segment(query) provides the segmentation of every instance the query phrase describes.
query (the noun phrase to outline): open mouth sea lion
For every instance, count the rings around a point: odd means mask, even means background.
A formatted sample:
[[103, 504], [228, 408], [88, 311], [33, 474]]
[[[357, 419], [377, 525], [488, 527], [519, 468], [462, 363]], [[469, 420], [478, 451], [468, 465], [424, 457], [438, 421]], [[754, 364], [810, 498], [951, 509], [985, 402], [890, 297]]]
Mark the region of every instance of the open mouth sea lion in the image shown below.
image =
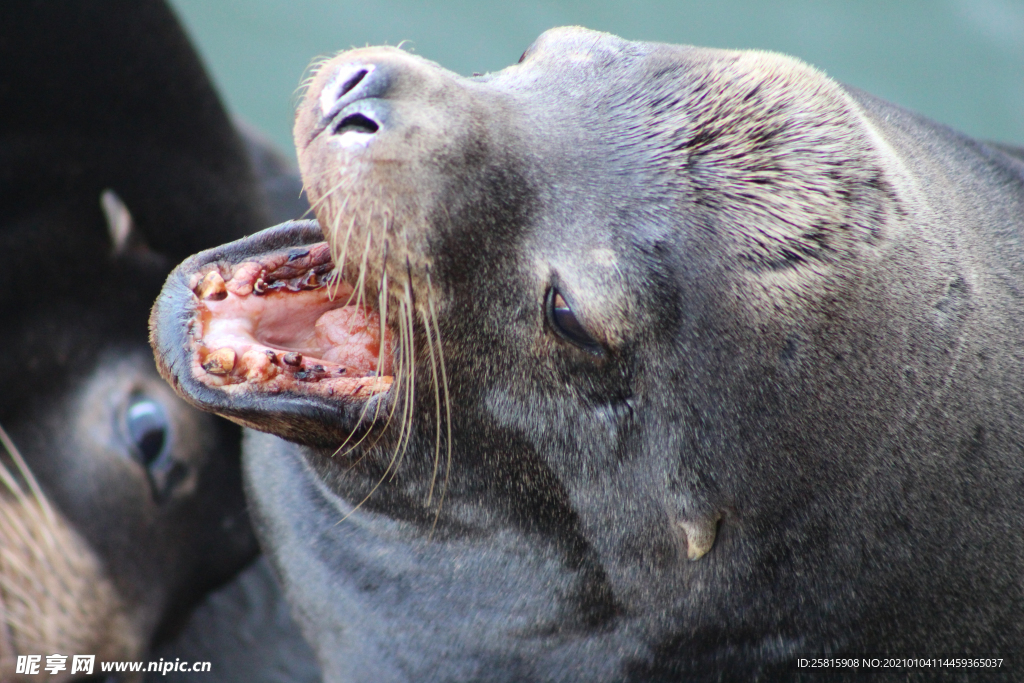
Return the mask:
[[630, 42], [577, 27], [543, 33], [514, 67], [467, 79], [394, 48], [365, 48], [344, 53], [318, 67], [299, 109], [295, 130], [300, 166], [318, 222], [289, 223], [188, 259], [170, 277], [151, 317], [158, 366], [186, 400], [263, 432], [246, 436], [244, 470], [258, 529], [329, 680], [458, 681], [776, 680], [793, 676], [801, 653], [1010, 653], [1024, 646], [1021, 579], [1024, 454], [1024, 166], [1016, 157], [850, 88], [787, 56]]

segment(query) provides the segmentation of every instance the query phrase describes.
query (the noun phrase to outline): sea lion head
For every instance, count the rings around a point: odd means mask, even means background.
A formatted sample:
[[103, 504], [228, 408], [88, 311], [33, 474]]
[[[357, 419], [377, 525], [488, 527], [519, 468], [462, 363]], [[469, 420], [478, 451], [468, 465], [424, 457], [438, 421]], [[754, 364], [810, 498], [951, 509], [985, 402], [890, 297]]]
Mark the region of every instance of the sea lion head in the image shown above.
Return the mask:
[[[250, 434], [246, 452], [248, 484], [261, 532], [329, 675], [342, 679], [375, 671], [395, 678], [527, 680], [617, 680], [775, 671], [799, 651], [879, 645], [862, 627], [877, 617], [891, 642], [921, 642], [928, 630], [917, 607], [892, 610], [892, 594], [916, 594], [936, 580], [907, 559], [908, 547], [935, 550], [933, 528], [910, 535], [893, 518], [926, 522], [935, 510], [901, 503], [908, 476], [922, 477], [931, 491], [944, 490], [939, 442], [959, 439], [962, 425], [941, 424], [930, 387], [957, 373], [947, 354], [963, 322], [965, 281], [956, 259], [940, 258], [953, 234], [908, 169], [924, 163], [897, 150], [910, 117], [892, 107], [894, 124], [883, 122], [878, 103], [785, 56], [631, 42], [576, 27], [545, 32], [513, 67], [468, 79], [395, 48], [365, 48], [344, 53], [318, 66], [298, 111], [294, 136], [307, 192], [319, 223], [289, 224], [189, 259], [170, 279], [153, 313], [154, 341], [161, 370], [189, 401], [299, 445]], [[945, 135], [919, 123], [926, 141]]]

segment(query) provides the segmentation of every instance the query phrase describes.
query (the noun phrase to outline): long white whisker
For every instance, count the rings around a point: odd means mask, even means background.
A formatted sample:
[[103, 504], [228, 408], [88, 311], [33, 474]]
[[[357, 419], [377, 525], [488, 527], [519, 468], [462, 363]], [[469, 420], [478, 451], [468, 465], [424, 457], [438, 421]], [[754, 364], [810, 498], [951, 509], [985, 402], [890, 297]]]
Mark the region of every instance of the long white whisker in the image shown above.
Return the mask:
[[444, 393], [446, 428], [446, 465], [445, 476], [440, 495], [437, 509], [430, 534], [432, 536], [437, 524], [448, 488], [450, 477], [452, 461], [452, 441], [451, 408], [450, 394], [444, 358], [443, 346], [434, 301], [435, 297], [429, 270], [426, 272], [427, 288], [427, 298], [428, 308], [433, 325], [435, 338], [437, 346], [442, 385]]
[[432, 501], [433, 491], [436, 479], [440, 458], [441, 420], [439, 377], [434, 349], [433, 332], [428, 314], [424, 308], [420, 310], [426, 332], [426, 339], [431, 370], [435, 402], [435, 448], [433, 468], [426, 503], [428, 507]]

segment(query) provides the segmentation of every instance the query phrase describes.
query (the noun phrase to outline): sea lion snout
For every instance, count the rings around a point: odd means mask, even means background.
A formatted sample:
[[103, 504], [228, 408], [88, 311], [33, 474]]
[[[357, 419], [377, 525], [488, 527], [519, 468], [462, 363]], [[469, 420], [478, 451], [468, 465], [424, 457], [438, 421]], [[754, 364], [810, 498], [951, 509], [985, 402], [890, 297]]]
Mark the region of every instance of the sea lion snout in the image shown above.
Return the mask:
[[378, 131], [387, 118], [388, 108], [380, 98], [389, 90], [391, 80], [386, 69], [379, 69], [374, 63], [355, 62], [339, 65], [321, 91], [318, 99], [320, 120], [314, 131], [314, 136], [329, 127], [342, 145], [366, 143], [369, 137]]
[[383, 128], [399, 127], [406, 142], [423, 129], [416, 121], [421, 116], [433, 117], [441, 99], [453, 95], [451, 85], [460, 78], [423, 59], [394, 48], [376, 47], [349, 51], [327, 61], [315, 71], [297, 114], [295, 136], [300, 155], [307, 146], [315, 141], [346, 147], [366, 142]]
[[488, 115], [479, 95], [467, 91], [466, 80], [425, 60], [393, 47], [355, 49], [329, 60], [317, 69], [297, 113], [294, 135], [307, 192], [333, 249], [332, 254], [340, 267], [353, 260], [357, 266], [366, 254], [368, 295], [373, 296], [385, 270], [395, 268], [389, 274], [396, 294], [400, 294], [408, 278], [414, 287], [422, 287], [432, 259], [427, 253], [426, 236], [434, 230], [432, 217], [440, 212], [447, 176], [442, 169], [462, 163], [456, 158], [465, 146], [452, 141], [467, 139]]

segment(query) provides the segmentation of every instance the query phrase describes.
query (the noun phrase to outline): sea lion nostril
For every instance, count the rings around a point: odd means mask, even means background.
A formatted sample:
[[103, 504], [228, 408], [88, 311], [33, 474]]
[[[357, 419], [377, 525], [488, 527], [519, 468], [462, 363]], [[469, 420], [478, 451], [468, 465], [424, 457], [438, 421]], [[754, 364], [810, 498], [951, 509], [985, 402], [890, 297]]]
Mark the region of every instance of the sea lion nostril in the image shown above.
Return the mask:
[[359, 84], [368, 73], [367, 69], [361, 69], [347, 80], [343, 85], [339, 92], [339, 97], [343, 96], [352, 90], [355, 86]]
[[331, 81], [323, 90], [320, 95], [320, 107], [323, 118], [330, 119], [337, 115], [346, 105], [366, 95], [372, 96], [376, 93], [357, 93], [356, 90], [366, 90], [367, 79], [377, 68], [373, 65], [362, 65], [356, 64], [347, 66], [336, 73]]
[[356, 113], [344, 117], [335, 127], [333, 132], [338, 135], [350, 132], [355, 132], [367, 134], [371, 134], [376, 133], [379, 129], [379, 125], [369, 117], [361, 113]]

